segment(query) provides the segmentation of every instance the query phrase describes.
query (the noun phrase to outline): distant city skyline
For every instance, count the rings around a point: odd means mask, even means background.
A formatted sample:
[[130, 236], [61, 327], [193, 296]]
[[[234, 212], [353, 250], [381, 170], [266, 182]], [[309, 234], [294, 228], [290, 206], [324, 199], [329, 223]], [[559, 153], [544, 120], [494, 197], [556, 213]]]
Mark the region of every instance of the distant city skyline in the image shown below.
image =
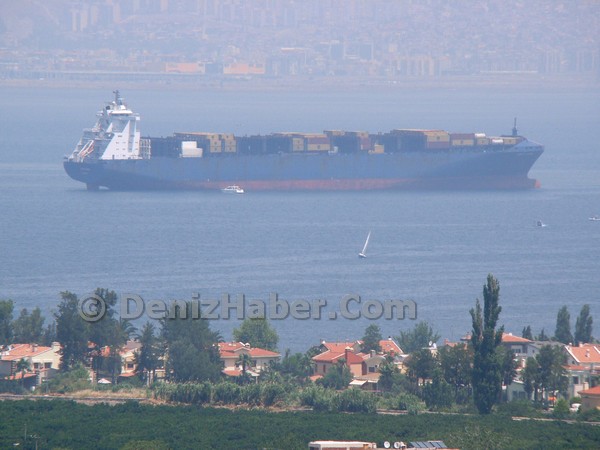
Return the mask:
[[116, 72], [235, 77], [319, 77], [341, 79], [353, 77], [386, 80], [450, 78], [460, 76], [509, 74], [526, 75], [571, 75], [600, 80], [600, 1], [500, 1], [459, 2], [444, 0], [415, 1], [359, 0], [256, 1], [226, 0], [58, 0], [41, 6], [38, 2], [27, 0], [18, 2], [4, 1], [0, 18], [0, 79], [20, 79], [52, 77], [52, 73], [79, 73]]

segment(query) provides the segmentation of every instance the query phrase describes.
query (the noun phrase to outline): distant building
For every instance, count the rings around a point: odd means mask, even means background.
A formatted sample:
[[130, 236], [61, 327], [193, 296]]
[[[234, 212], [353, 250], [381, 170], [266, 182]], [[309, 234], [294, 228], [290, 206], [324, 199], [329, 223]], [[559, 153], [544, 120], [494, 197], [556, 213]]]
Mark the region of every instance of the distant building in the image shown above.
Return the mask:
[[250, 367], [247, 367], [247, 372], [252, 376], [256, 377], [267, 367], [272, 363], [278, 361], [281, 356], [279, 353], [264, 349], [258, 348], [253, 348], [248, 344], [240, 342], [219, 342], [219, 350], [220, 358], [224, 365], [223, 374], [230, 376], [239, 376], [243, 373], [239, 362], [241, 354], [246, 354], [250, 356]]
[[[29, 388], [40, 384], [45, 380], [50, 378], [59, 370], [61, 359], [61, 345], [57, 342], [53, 342], [51, 347], [34, 344], [13, 344], [6, 347], [0, 354], [0, 378], [12, 380], [20, 379], [22, 376], [29, 380], [24, 384]], [[28, 362], [29, 368], [24, 375], [19, 371], [17, 371], [17, 363], [23, 359]]]
[[314, 369], [313, 380], [323, 377], [335, 366], [343, 362], [348, 368], [353, 378], [349, 386], [359, 387], [367, 390], [377, 390], [377, 385], [379, 378], [379, 367], [390, 359], [397, 364], [402, 354], [402, 350], [395, 341], [390, 338], [378, 342], [382, 351], [378, 353], [374, 351], [367, 353], [362, 352], [362, 341], [359, 340], [351, 342], [330, 342], [322, 341], [320, 347], [321, 353], [313, 357]]
[[580, 391], [579, 390], [579, 394], [582, 400], [581, 407], [583, 411], [591, 410], [596, 409], [600, 409], [600, 386], [596, 386], [596, 387]]

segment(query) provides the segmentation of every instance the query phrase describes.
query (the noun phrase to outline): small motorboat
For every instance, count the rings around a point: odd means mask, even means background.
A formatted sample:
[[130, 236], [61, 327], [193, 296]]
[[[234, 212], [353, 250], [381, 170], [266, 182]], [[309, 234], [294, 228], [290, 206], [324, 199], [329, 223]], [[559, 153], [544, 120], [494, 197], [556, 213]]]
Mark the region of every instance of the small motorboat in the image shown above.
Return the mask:
[[245, 192], [244, 191], [241, 187], [236, 185], [231, 185], [233, 186], [228, 186], [225, 188], [221, 189], [221, 192], [229, 194], [242, 194]]

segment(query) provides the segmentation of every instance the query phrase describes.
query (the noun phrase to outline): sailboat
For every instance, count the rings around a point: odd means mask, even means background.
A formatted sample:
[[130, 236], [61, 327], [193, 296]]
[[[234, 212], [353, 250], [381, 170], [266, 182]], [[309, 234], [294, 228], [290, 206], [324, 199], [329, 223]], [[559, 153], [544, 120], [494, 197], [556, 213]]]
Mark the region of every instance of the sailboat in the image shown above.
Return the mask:
[[366, 258], [366, 251], [369, 243], [371, 232], [370, 230], [369, 232], [362, 250], [359, 254], [359, 258]]

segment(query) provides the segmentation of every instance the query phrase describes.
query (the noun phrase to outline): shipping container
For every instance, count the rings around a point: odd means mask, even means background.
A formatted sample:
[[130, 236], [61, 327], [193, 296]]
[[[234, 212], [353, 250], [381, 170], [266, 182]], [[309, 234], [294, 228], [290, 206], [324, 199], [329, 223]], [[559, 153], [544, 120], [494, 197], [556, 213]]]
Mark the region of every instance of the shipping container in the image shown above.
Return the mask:
[[198, 148], [196, 141], [181, 141], [181, 156], [185, 158], [194, 157], [202, 157], [202, 148]]
[[469, 146], [473, 146], [475, 141], [474, 140], [474, 139], [466, 139], [462, 140], [452, 140], [451, 142], [451, 146], [456, 147]]
[[426, 144], [426, 148], [429, 149], [446, 149], [450, 147], [450, 142], [448, 141], [441, 141], [439, 142], [427, 142]]
[[329, 151], [331, 150], [331, 146], [327, 143], [328, 144], [307, 144], [307, 151]]
[[294, 137], [293, 139], [292, 137], [292, 151], [304, 151], [305, 144], [303, 138]]
[[516, 145], [519, 141], [520, 143], [520, 139], [519, 137], [515, 137], [509, 136], [511, 137], [505, 136], [502, 137], [503, 140], [505, 145]]
[[450, 139], [453, 140], [464, 140], [473, 139], [475, 138], [475, 134], [473, 133], [450, 133]]
[[369, 137], [359, 136], [361, 137], [357, 137], [360, 139], [360, 144], [361, 150], [366, 151], [368, 151], [372, 149], [373, 147], [371, 140]]
[[440, 130], [429, 130], [424, 132], [425, 135], [428, 143], [444, 142], [449, 143], [450, 141], [450, 136], [448, 132]]

